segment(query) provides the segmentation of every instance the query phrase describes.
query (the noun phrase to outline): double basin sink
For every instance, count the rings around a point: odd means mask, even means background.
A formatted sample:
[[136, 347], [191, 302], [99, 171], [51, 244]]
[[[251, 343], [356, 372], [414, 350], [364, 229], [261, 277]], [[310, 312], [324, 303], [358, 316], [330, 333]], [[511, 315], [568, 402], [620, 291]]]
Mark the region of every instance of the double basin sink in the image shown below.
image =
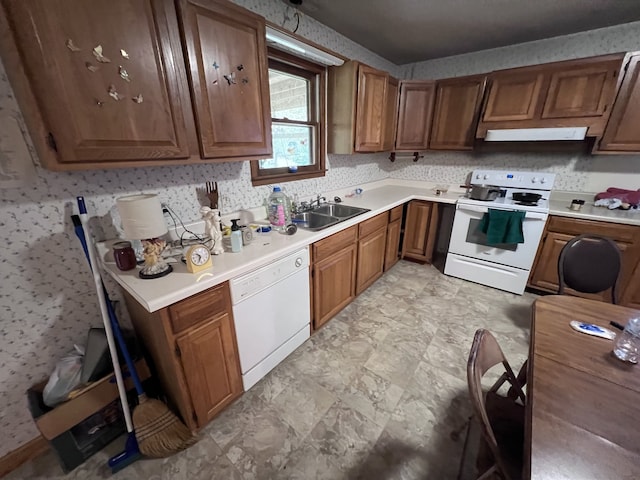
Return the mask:
[[319, 231], [369, 211], [368, 209], [333, 203], [326, 203], [315, 207], [308, 211], [296, 214], [292, 216], [292, 220], [298, 227], [312, 231]]

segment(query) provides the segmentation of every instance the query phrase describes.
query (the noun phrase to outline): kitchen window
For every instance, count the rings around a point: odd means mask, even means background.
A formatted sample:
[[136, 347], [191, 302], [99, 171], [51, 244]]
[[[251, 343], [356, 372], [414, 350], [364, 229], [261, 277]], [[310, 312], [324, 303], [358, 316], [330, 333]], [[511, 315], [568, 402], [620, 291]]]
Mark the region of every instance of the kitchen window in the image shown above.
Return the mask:
[[285, 53], [269, 49], [269, 80], [272, 126], [273, 157], [267, 159], [251, 161], [252, 185], [262, 185], [325, 176], [324, 99], [326, 68], [316, 64]]

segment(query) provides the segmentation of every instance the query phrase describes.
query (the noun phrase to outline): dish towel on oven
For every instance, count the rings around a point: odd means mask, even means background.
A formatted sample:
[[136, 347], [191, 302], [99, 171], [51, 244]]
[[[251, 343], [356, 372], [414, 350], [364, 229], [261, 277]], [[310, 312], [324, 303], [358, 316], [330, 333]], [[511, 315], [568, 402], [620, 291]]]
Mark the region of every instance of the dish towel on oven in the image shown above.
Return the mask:
[[489, 208], [482, 218], [478, 227], [487, 237], [487, 244], [491, 245], [524, 243], [524, 238], [522, 224], [526, 214], [524, 211], [514, 211], [493, 209]]

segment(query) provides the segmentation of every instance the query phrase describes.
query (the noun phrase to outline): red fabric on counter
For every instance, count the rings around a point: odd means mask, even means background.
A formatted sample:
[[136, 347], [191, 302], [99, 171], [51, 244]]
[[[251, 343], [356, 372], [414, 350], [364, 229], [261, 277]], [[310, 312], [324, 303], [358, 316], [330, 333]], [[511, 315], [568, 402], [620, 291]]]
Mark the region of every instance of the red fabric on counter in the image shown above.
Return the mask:
[[627, 203], [632, 205], [636, 205], [640, 204], [640, 190], [630, 190], [612, 187], [610, 187], [604, 192], [599, 193], [595, 196], [595, 200], [610, 198], [616, 198], [620, 199], [623, 203]]

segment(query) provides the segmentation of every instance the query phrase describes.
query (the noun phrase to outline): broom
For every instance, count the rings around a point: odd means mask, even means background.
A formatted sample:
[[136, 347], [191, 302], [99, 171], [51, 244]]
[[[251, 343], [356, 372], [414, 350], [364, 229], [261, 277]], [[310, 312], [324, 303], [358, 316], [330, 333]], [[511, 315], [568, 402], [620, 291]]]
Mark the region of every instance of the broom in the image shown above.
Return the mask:
[[[140, 451], [145, 455], [158, 458], [167, 456], [191, 446], [197, 441], [197, 437], [193, 436], [190, 431], [168, 408], [164, 403], [146, 396], [133, 362], [126, 347], [116, 315], [105, 288], [98, 273], [97, 277], [100, 281], [95, 283], [99, 298], [105, 304], [109, 322], [104, 319], [105, 326], [111, 327], [119, 345], [135, 386], [139, 401], [139, 405], [133, 410], [133, 424], [135, 428], [135, 435]], [[98, 272], [97, 265], [93, 249], [88, 247], [92, 245], [88, 230], [88, 217], [83, 197], [77, 197], [80, 216], [78, 226], [78, 219], [73, 219], [76, 230], [93, 271]], [[110, 460], [110, 468], [112, 461], [117, 463], [117, 456]], [[87, 231], [82, 227], [87, 226]]]

